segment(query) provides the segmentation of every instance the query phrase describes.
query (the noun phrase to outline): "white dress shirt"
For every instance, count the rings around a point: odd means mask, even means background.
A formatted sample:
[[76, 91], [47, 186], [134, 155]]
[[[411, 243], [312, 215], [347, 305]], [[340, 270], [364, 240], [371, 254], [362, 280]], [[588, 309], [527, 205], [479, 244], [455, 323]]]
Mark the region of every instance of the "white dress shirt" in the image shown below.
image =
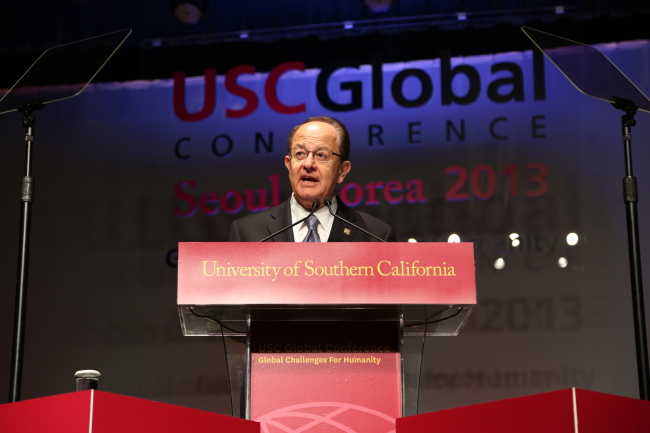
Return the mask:
[[[321, 242], [326, 242], [329, 237], [334, 220], [334, 216], [331, 215], [326, 205], [324, 205], [313, 214], [319, 219], [318, 232]], [[308, 211], [298, 203], [293, 194], [292, 195], [290, 200], [291, 218], [293, 223], [302, 219], [309, 215], [309, 211]], [[309, 230], [306, 221], [293, 227], [294, 241], [297, 242], [302, 242]], [[336, 197], [332, 197], [332, 212], [336, 213], [337, 207], [337, 202]]]

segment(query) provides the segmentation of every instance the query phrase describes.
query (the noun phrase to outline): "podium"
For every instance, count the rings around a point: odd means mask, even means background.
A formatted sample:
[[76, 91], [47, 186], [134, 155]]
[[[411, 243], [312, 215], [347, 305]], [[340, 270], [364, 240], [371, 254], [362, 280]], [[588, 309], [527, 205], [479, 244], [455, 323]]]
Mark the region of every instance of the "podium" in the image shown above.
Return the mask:
[[393, 431], [396, 418], [417, 414], [420, 369], [425, 338], [429, 336], [453, 336], [458, 334], [476, 304], [473, 243], [191, 243], [179, 243], [178, 278], [178, 307], [183, 334], [189, 336], [218, 336], [224, 339], [234, 416], [260, 421], [268, 432], [299, 428], [303, 431], [320, 424], [356, 431], [355, 423], [363, 422], [365, 431]]

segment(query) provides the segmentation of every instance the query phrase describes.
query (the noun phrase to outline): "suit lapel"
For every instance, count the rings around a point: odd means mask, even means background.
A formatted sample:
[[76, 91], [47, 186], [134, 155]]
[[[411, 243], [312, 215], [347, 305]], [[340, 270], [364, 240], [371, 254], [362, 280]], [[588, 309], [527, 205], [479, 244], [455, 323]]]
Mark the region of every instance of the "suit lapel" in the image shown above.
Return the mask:
[[[328, 241], [329, 242], [349, 242], [353, 240], [358, 230], [335, 217]], [[358, 220], [352, 210], [343, 203], [340, 198], [337, 197], [337, 208], [336, 215], [337, 215], [355, 224], [359, 224], [355, 221]]]
[[[291, 224], [291, 220], [290, 201], [288, 200], [276, 208], [274, 208], [271, 214], [272, 218], [267, 224], [269, 235], [274, 233]], [[289, 229], [269, 240], [276, 242], [294, 242], [293, 229]]]
[[[274, 233], [291, 224], [291, 217], [290, 200], [288, 200], [272, 210], [271, 219], [267, 224], [268, 235]], [[335, 217], [329, 237], [327, 242], [348, 242], [353, 241], [358, 230]], [[348, 207], [337, 196], [337, 215], [355, 224], [359, 224], [356, 216], [352, 210]], [[276, 242], [294, 242], [293, 229], [289, 229], [269, 240]]]

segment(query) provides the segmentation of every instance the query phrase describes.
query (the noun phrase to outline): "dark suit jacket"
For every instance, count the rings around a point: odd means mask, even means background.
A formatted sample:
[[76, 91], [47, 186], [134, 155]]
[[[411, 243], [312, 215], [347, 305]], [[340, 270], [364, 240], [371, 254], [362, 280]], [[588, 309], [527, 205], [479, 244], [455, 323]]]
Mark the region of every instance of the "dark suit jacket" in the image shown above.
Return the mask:
[[[278, 206], [244, 217], [233, 222], [231, 226], [229, 241], [242, 242], [257, 242], [291, 224], [290, 199]], [[368, 214], [355, 211], [346, 206], [341, 200], [337, 198], [337, 210], [336, 214], [387, 241], [396, 241], [396, 236], [391, 226]], [[328, 242], [378, 242], [377, 240], [336, 218], [333, 223]], [[294, 242], [293, 229], [289, 229], [269, 240], [277, 242]]]

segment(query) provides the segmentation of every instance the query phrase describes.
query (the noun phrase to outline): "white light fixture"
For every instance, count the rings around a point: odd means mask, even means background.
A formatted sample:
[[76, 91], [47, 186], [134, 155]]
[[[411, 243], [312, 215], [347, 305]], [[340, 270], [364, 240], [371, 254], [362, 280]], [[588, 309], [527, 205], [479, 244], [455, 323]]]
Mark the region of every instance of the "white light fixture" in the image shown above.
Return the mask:
[[459, 235], [455, 234], [451, 234], [448, 238], [448, 243], [460, 243], [461, 241]]
[[417, 243], [417, 240], [414, 238], [409, 238], [407, 242], [412, 243]]
[[505, 262], [503, 258], [498, 258], [494, 263], [494, 265], [495, 269], [500, 270], [504, 268], [505, 266]]
[[558, 260], [558, 264], [560, 268], [566, 268], [568, 264], [568, 260], [564, 257], [560, 257]]
[[179, 2], [172, 2], [173, 14], [181, 24], [193, 26], [198, 24], [206, 13], [205, 4], [194, 1], [177, 1]]
[[579, 239], [579, 236], [575, 233], [569, 233], [566, 238], [566, 241], [569, 246], [574, 246], [578, 243]]
[[520, 244], [519, 235], [516, 233], [511, 233], [509, 236], [511, 243], [513, 247], [518, 247]]
[[384, 13], [388, 11], [392, 5], [396, 0], [363, 0], [364, 3], [369, 10], [374, 13]]

